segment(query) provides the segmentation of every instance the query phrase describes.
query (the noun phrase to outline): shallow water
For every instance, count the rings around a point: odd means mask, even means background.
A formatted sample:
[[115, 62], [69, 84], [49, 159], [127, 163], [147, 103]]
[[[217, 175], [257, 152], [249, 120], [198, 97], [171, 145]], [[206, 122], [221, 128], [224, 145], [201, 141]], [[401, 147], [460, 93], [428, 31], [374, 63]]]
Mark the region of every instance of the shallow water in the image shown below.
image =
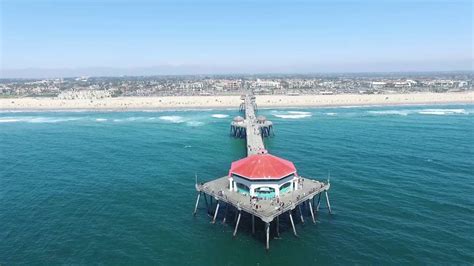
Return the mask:
[[210, 223], [203, 203], [196, 217], [191, 216], [195, 201], [194, 176], [197, 171], [200, 182], [226, 175], [231, 161], [245, 156], [245, 142], [229, 138], [229, 121], [239, 113], [233, 110], [127, 112], [0, 112], [0, 264], [62, 264], [66, 263], [143, 264], [147, 263], [219, 265], [280, 264], [429, 264], [474, 264], [474, 175], [474, 105], [445, 105], [441, 106], [264, 109], [258, 112], [274, 122], [276, 136], [265, 141], [269, 152], [293, 161], [301, 175], [322, 180], [331, 172], [331, 199], [334, 215], [329, 215], [323, 205], [316, 225], [297, 223], [299, 238], [293, 237], [286, 218], [282, 218], [282, 238], [271, 240], [269, 253], [264, 252], [263, 224], [257, 223], [257, 236], [251, 236], [249, 218], [244, 216], [236, 239], [232, 239], [233, 220], [230, 212], [227, 225]]

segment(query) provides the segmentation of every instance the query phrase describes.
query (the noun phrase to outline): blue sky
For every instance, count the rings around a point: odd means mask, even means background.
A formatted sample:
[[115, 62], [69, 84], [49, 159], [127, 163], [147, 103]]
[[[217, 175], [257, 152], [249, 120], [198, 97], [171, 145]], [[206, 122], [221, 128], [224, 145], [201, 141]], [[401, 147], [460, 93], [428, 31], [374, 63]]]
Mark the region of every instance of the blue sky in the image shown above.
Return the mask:
[[77, 70], [98, 69], [133, 70], [137, 72], [153, 69], [166, 72], [167, 67], [178, 74], [211, 72], [220, 73], [287, 72], [292, 73], [333, 72], [463, 70], [472, 69], [473, 55], [473, 23], [472, 19], [473, 7], [471, 1], [253, 1], [123, 1], [102, 0], [94, 1], [1, 0], [1, 72], [11, 74], [18, 70], [27, 75], [24, 69]]

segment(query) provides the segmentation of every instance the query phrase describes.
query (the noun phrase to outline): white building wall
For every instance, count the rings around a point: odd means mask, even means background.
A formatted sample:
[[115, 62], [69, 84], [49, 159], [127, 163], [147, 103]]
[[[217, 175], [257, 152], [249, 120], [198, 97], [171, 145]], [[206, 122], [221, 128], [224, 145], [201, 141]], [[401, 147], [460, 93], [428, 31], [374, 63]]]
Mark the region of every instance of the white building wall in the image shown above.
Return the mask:
[[288, 182], [292, 182], [293, 183], [290, 187], [290, 191], [299, 189], [298, 188], [298, 177], [294, 176], [286, 178], [279, 180], [257, 181], [252, 181], [242, 178], [235, 176], [229, 178], [234, 183], [230, 185], [232, 187], [233, 191], [237, 191], [237, 187], [236, 183], [239, 183], [249, 187], [250, 191], [250, 196], [255, 196], [255, 189], [259, 188], [260, 187], [270, 187], [275, 189], [275, 193], [277, 197], [280, 194], [279, 187]]

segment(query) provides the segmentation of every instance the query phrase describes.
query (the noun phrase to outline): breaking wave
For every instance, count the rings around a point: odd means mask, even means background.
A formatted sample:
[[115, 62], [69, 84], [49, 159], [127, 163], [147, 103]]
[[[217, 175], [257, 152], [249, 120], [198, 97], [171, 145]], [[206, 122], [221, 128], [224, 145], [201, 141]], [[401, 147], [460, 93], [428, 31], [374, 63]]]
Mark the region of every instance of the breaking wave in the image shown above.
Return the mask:
[[385, 110], [381, 111], [368, 111], [368, 113], [376, 115], [397, 115], [406, 116], [412, 111], [408, 110]]
[[392, 110], [372, 111], [368, 111], [369, 114], [380, 115], [398, 115], [405, 116], [413, 114], [430, 115], [449, 115], [470, 114], [464, 109], [403, 109], [401, 110]]
[[230, 115], [222, 114], [212, 114], [211, 117], [216, 118], [225, 118], [229, 116]]
[[311, 112], [299, 111], [272, 111], [272, 115], [279, 118], [288, 119], [300, 119], [309, 117], [313, 116]]
[[464, 109], [423, 109], [418, 112], [419, 114], [430, 115], [445, 115], [462, 114], [470, 114]]
[[299, 111], [288, 111], [289, 114], [302, 115], [311, 115], [311, 112]]
[[67, 117], [63, 118], [57, 117], [2, 117], [4, 118], [0, 118], [0, 123], [13, 123], [17, 122], [30, 123], [53, 123], [64, 122], [80, 120], [82, 118], [72, 117]]
[[275, 117], [277, 117], [285, 119], [299, 119], [309, 117], [311, 117], [311, 114], [274, 114]]
[[173, 116], [160, 116], [159, 119], [165, 121], [173, 123], [182, 123], [184, 122], [184, 118], [181, 116], [177, 116], [171, 115]]
[[204, 123], [199, 121], [188, 121], [190, 122], [186, 122], [186, 125], [193, 127], [201, 126], [205, 124]]
[[8, 118], [0, 118], [0, 123], [9, 123], [16, 122], [20, 122], [20, 119]]

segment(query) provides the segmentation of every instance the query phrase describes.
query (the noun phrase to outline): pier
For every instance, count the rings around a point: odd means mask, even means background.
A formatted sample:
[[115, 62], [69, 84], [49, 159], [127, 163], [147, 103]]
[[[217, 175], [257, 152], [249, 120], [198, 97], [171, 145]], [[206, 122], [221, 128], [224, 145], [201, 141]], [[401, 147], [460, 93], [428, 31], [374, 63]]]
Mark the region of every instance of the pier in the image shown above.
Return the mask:
[[249, 155], [256, 154], [264, 150], [265, 150], [262, 137], [269, 137], [274, 135], [273, 128], [273, 124], [271, 121], [267, 121], [264, 116], [256, 116], [256, 108], [255, 97], [252, 95], [243, 95], [242, 98], [243, 102], [240, 106], [240, 111], [245, 113], [245, 119], [240, 116], [235, 117], [231, 125], [231, 135], [235, 137], [242, 138], [246, 138], [247, 142], [247, 154]]
[[[236, 214], [235, 226], [233, 236], [237, 234], [243, 211], [251, 215], [252, 233], [255, 233], [255, 216], [265, 222], [265, 233], [266, 237], [265, 248], [269, 250], [270, 232], [270, 224], [275, 222], [276, 236], [280, 236], [280, 218], [289, 218], [294, 236], [298, 236], [293, 216], [296, 213], [303, 224], [305, 222], [303, 208], [307, 206], [312, 223], [316, 223], [315, 213], [319, 212], [321, 201], [325, 199], [328, 211], [332, 213], [330, 204], [328, 191], [330, 187], [330, 183], [299, 176], [292, 162], [269, 154], [264, 145], [264, 138], [273, 135], [273, 124], [265, 118], [256, 116], [256, 109], [255, 96], [248, 94], [241, 97], [243, 101], [240, 107], [240, 111], [245, 113], [245, 118], [238, 116], [231, 123], [231, 135], [240, 138], [246, 138], [247, 152], [247, 157], [232, 163], [228, 175], [203, 183], [196, 182], [197, 198], [193, 215], [196, 215], [201, 196], [204, 197], [208, 211], [212, 216], [211, 223], [215, 223], [220, 210], [225, 206], [225, 211], [223, 220], [224, 224], [230, 207]], [[216, 203], [215, 209], [212, 203], [213, 199]]]

